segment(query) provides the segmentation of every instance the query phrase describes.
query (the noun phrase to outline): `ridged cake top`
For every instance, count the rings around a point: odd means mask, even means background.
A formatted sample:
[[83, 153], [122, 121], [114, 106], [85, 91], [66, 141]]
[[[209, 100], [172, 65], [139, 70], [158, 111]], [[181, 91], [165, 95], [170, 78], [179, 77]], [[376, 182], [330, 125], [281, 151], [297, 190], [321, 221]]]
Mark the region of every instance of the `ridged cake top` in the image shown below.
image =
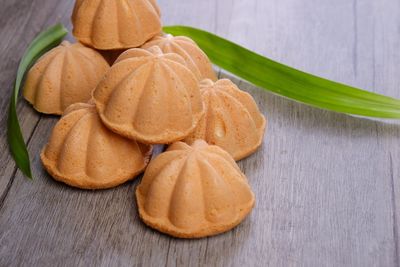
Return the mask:
[[50, 114], [56, 114], [61, 115], [69, 105], [80, 102], [87, 102], [91, 97], [91, 92], [109, 69], [109, 65], [101, 55], [96, 51], [77, 43], [71, 44], [65, 40], [61, 45], [53, 49], [40, 58], [30, 70], [27, 76], [24, 89], [24, 97], [40, 112]]
[[153, 37], [161, 32], [160, 10], [155, 0], [120, 0], [116, 1], [104, 0], [77, 0], [74, 9], [72, 17], [73, 29], [73, 35], [81, 42], [97, 49], [104, 50], [124, 49], [138, 47]]
[[261, 144], [263, 139], [266, 123], [265, 118], [258, 108], [257, 105], [251, 95], [241, 90], [233, 83], [229, 79], [224, 79], [214, 82], [208, 79], [202, 81], [200, 85], [200, 89], [205, 108], [205, 114], [199, 123], [195, 131], [185, 141], [190, 143], [197, 139], [204, 139], [209, 143], [219, 146], [231, 154], [237, 161], [253, 153]]
[[241, 222], [251, 210], [254, 205], [255, 200], [246, 178], [230, 155], [217, 146], [211, 146], [199, 139], [191, 146], [181, 142], [175, 143], [164, 153], [160, 155], [150, 163], [141, 182], [136, 191], [140, 215], [146, 224], [162, 232], [178, 237], [188, 238], [201, 237], [218, 234], [229, 230]]
[[184, 138], [192, 132], [203, 114], [203, 105], [197, 80], [192, 72], [184, 65], [184, 61], [179, 55], [172, 53], [164, 54], [157, 46], [149, 50], [137, 49], [132, 49], [123, 53], [96, 89], [93, 94], [96, 105], [103, 122], [114, 131], [122, 135], [145, 143], [156, 144], [171, 143]]
[[211, 63], [207, 56], [197, 45], [193, 40], [187, 37], [181, 36], [173, 36], [169, 34], [163, 36], [157, 36], [152, 39], [148, 42], [143, 45], [142, 48], [147, 49], [153, 47], [154, 45], [159, 46], [164, 53], [175, 53], [181, 56], [185, 61], [189, 69], [193, 71], [193, 72], [199, 80], [202, 80], [208, 78], [213, 80], [217, 79]]
[[144, 170], [147, 165], [151, 151], [151, 146], [147, 146], [125, 138], [118, 135], [109, 130], [102, 124], [95, 108], [93, 104], [86, 104], [79, 103], [70, 106], [65, 112], [63, 116], [53, 129], [49, 142], [44, 149], [41, 155], [42, 162], [47, 170], [55, 179], [76, 187], [88, 189], [94, 189], [109, 188], [120, 184], [131, 179]]

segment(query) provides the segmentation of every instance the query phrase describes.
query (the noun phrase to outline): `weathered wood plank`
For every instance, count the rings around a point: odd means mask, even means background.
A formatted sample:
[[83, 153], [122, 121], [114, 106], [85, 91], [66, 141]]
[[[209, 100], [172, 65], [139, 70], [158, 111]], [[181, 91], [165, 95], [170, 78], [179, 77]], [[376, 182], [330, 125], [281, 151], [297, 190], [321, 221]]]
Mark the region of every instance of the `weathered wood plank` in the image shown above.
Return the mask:
[[[70, 14], [65, 10], [70, 10], [72, 2], [56, 1], [24, 1], [2, 0], [0, 14], [0, 34], [2, 37], [2, 42], [0, 46], [0, 108], [2, 112], [0, 114], [0, 126], [3, 130], [0, 134], [0, 150], [5, 152], [0, 154], [0, 207], [9, 187], [12, 183], [13, 176], [15, 173], [15, 165], [8, 151], [6, 136], [6, 131], [8, 107], [13, 84], [15, 79], [17, 66], [22, 55], [29, 43], [41, 30], [57, 21], [61, 21], [68, 26]], [[25, 140], [29, 140], [41, 116], [32, 110], [26, 102], [21, 100], [18, 106], [18, 114], [20, 114], [20, 121], [22, 130]]]
[[[386, 93], [397, 97], [400, 96], [399, 86], [400, 80], [398, 75], [400, 63], [400, 54], [398, 50], [400, 43], [400, 30], [399, 26], [400, 22], [400, 3], [396, 1], [390, 1], [384, 0], [380, 5], [374, 2], [372, 5], [374, 17], [371, 29], [373, 29], [373, 38], [371, 38], [374, 56], [372, 72], [373, 80], [373, 86], [376, 88], [386, 88]], [[393, 233], [394, 253], [396, 257], [394, 261], [396, 266], [400, 266], [400, 249], [399, 245], [400, 239], [400, 235], [399, 231], [400, 227], [400, 155], [399, 144], [400, 128], [397, 123], [388, 130], [379, 125], [377, 131], [380, 137], [379, 144], [387, 151], [386, 158], [390, 164], [388, 175], [390, 178], [392, 192], [388, 192], [391, 196], [391, 203], [387, 205], [392, 207], [391, 221], [394, 223], [392, 229]], [[364, 7], [364, 13], [366, 10], [369, 7]], [[369, 30], [364, 30], [365, 34]], [[360, 23], [365, 23], [361, 20]]]
[[40, 159], [38, 153], [47, 141], [49, 130], [56, 123], [56, 118], [42, 118], [29, 148], [30, 151], [36, 151], [33, 158], [34, 174], [37, 179], [33, 182], [23, 179], [19, 171], [4, 206], [0, 221], [1, 236], [0, 241], [0, 265], [25, 265], [54, 266], [62, 263], [68, 266], [82, 265], [127, 266], [132, 262], [145, 265], [154, 264], [165, 261], [169, 239], [145, 228], [137, 218], [136, 207], [134, 203], [132, 182], [113, 190], [99, 191], [95, 192], [72, 189], [52, 180], [41, 167]]
[[[234, 78], [239, 86], [253, 95], [269, 120], [268, 131], [263, 147], [255, 154], [239, 163], [248, 177], [257, 197], [257, 205], [251, 216], [237, 228], [226, 234], [201, 240], [178, 240], [167, 237], [147, 228], [139, 221], [133, 196], [136, 181], [112, 190], [95, 192], [75, 190], [53, 181], [41, 168], [39, 154], [56, 119], [49, 117], [41, 118], [29, 145], [36, 181], [25, 180], [19, 171], [0, 211], [0, 265], [81, 266], [94, 265], [104, 266], [161, 265], [202, 266], [392, 266], [399, 266], [400, 153], [399, 148], [400, 126], [317, 110], [269, 94]], [[213, 31], [266, 55], [309, 72], [400, 98], [398, 70], [400, 63], [399, 43], [400, 3], [394, 0], [337, 1], [319, 0], [246, 1], [232, 0], [176, 1], [160, 0], [165, 24], [187, 24]], [[43, 6], [42, 17], [53, 12]], [[65, 1], [66, 9], [70, 8], [72, 1]], [[41, 21], [33, 14], [30, 20]]]

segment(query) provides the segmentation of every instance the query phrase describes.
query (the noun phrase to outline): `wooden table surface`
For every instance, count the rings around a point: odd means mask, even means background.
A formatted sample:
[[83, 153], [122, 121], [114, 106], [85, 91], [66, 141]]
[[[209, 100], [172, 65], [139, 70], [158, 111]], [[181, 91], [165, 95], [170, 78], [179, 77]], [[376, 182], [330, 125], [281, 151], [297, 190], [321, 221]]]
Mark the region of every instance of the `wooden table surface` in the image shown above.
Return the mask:
[[[34, 181], [27, 180], [16, 167], [7, 149], [6, 134], [7, 109], [18, 62], [28, 44], [39, 31], [59, 21], [71, 27], [70, 18], [73, 0], [0, 0], [0, 124], [0, 248], [0, 266], [257, 266], [399, 266], [400, 186], [400, 125], [396, 122], [382, 122], [352, 117], [312, 108], [278, 97], [235, 79], [241, 88], [252, 93], [269, 122], [267, 134], [262, 148], [255, 154], [239, 163], [256, 194], [257, 204], [251, 215], [239, 227], [225, 234], [200, 240], [179, 240], [163, 235], [144, 226], [139, 220], [133, 195], [137, 180], [111, 190], [91, 192], [74, 189], [53, 181], [41, 167], [39, 155], [58, 117], [39, 115], [22, 99], [18, 106], [23, 132], [28, 144], [33, 166]], [[180, 24], [196, 26], [216, 33], [276, 60], [318, 75], [396, 97], [400, 97], [400, 2], [396, 0], [195, 0], [189, 1], [159, 0], [165, 25]]]

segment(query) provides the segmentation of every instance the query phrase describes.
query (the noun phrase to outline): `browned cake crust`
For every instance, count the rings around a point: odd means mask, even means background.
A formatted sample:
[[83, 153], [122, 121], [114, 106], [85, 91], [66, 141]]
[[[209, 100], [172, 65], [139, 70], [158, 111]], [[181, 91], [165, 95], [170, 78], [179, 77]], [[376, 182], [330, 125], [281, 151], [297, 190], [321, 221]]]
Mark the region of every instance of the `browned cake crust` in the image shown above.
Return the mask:
[[160, 10], [155, 0], [131, 0], [121, 1], [99, 0], [83, 1], [85, 0], [77, 0], [74, 9], [72, 17], [73, 29], [73, 35], [81, 42], [87, 45], [100, 50], [114, 50], [138, 47], [161, 32]]
[[206, 79], [201, 82], [200, 89], [205, 108], [205, 114], [199, 123], [196, 129], [185, 141], [189, 144], [198, 139], [206, 140], [210, 144], [216, 145], [222, 148], [231, 154], [235, 160], [240, 160], [254, 153], [260, 146], [263, 140], [266, 124], [266, 119], [259, 110], [256, 103], [250, 94], [240, 90], [234, 83], [227, 79], [223, 79], [216, 82]]
[[54, 114], [61, 115], [66, 108], [70, 105], [76, 103], [89, 101], [93, 90], [109, 69], [109, 65], [103, 57], [96, 50], [86, 47], [79, 43], [71, 44], [65, 40], [61, 45], [53, 49], [40, 58], [30, 70], [27, 76], [23, 93], [26, 100], [32, 104], [37, 111], [48, 114]]
[[68, 108], [63, 116], [53, 130], [50, 140], [41, 153], [41, 159], [44, 167], [54, 179], [72, 186], [84, 189], [102, 189], [114, 187], [134, 178], [144, 170], [149, 161], [152, 149], [151, 146], [141, 144], [129, 139], [120, 136], [107, 129], [102, 123], [93, 104], [76, 104]]
[[125, 53], [130, 53], [130, 58], [117, 59], [117, 63], [113, 65], [102, 81], [93, 92], [93, 96], [97, 109], [104, 124], [118, 134], [148, 144], [168, 144], [183, 139], [193, 131], [204, 113], [198, 82], [195, 76], [185, 65], [183, 58], [173, 53], [164, 54], [159, 47], [154, 46], [151, 50], [137, 49], [132, 49], [123, 53], [120, 57], [124, 57]]
[[228, 231], [238, 225], [250, 212], [254, 206], [255, 198], [246, 178], [230, 155], [217, 146], [211, 146], [202, 140], [198, 140], [191, 146], [181, 142], [175, 143], [164, 153], [150, 163], [139, 186], [136, 190], [136, 196], [140, 217], [147, 225], [161, 232], [180, 238], [198, 238], [215, 235]]

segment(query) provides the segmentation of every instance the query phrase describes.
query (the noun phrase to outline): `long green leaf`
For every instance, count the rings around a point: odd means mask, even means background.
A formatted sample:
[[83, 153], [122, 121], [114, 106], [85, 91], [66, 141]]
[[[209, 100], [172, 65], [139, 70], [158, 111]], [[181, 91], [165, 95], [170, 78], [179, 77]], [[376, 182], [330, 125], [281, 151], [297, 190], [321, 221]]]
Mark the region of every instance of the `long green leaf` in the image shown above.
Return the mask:
[[213, 63], [230, 72], [258, 86], [277, 94], [312, 106], [337, 112], [379, 118], [400, 118], [400, 100], [359, 89], [322, 78], [303, 72], [264, 57], [234, 43], [208, 32], [194, 28], [183, 26], [166, 26], [163, 31], [175, 35], [183, 35], [192, 38], [209, 57]]
[[33, 63], [41, 56], [52, 48], [59, 44], [68, 32], [62, 24], [58, 24], [44, 31], [37, 36], [29, 46], [21, 60], [18, 70], [13, 92], [11, 98], [9, 110], [8, 125], [7, 133], [9, 146], [12, 155], [18, 167], [27, 177], [32, 178], [32, 172], [31, 172], [29, 156], [21, 131], [17, 115], [16, 108], [21, 83], [26, 72]]

